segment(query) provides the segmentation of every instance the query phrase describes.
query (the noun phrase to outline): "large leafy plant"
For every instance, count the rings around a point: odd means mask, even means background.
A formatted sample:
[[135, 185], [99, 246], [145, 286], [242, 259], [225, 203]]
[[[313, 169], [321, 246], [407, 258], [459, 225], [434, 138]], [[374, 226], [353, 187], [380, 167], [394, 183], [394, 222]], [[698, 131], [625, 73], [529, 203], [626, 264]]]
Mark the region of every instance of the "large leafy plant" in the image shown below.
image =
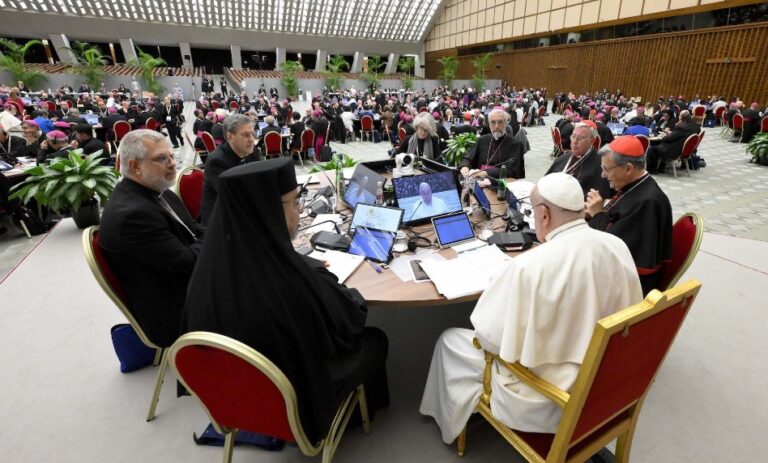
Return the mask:
[[404, 56], [399, 59], [398, 64], [398, 68], [401, 72], [405, 73], [405, 77], [403, 79], [403, 85], [406, 90], [412, 90], [413, 86], [413, 78], [410, 72], [415, 66], [415, 58], [412, 56]]
[[373, 55], [368, 57], [367, 62], [367, 70], [362, 76], [372, 90], [377, 88], [379, 84], [379, 72], [386, 64], [383, 59], [380, 55]]
[[38, 45], [42, 45], [42, 41], [38, 40], [30, 40], [21, 46], [14, 41], [0, 37], [0, 44], [3, 54], [0, 58], [0, 70], [4, 70], [8, 72], [15, 81], [21, 80], [31, 89], [37, 87], [45, 78], [44, 74], [38, 71], [31, 69], [27, 69], [25, 65], [25, 56], [32, 47]]
[[746, 152], [752, 156], [751, 162], [757, 163], [763, 165], [768, 165], [768, 133], [759, 133], [753, 137], [751, 141], [747, 145]]
[[93, 198], [98, 195], [101, 205], [105, 204], [118, 182], [119, 174], [113, 167], [101, 165], [101, 150], [89, 155], [85, 158], [81, 157], [82, 149], [69, 151], [68, 156], [55, 158], [48, 166], [36, 166], [26, 170], [29, 176], [24, 182], [14, 186], [10, 199], [19, 199], [26, 204], [32, 199], [58, 213], [71, 209], [74, 213]]
[[450, 88], [454, 79], [455, 79], [459, 64], [458, 58], [455, 56], [446, 56], [437, 60], [442, 66], [439, 76], [442, 81], [443, 85]]
[[333, 55], [326, 65], [326, 71], [325, 75], [326, 85], [331, 89], [338, 89], [341, 87], [342, 77], [342, 72], [349, 69], [349, 64], [342, 55]]
[[[323, 171], [328, 170], [336, 170], [338, 162], [335, 155], [331, 160], [325, 163], [321, 163], [314, 165], [309, 172], [314, 173]], [[352, 159], [347, 155], [340, 153], [341, 160], [341, 168], [353, 167], [359, 162]]]
[[473, 133], [465, 133], [455, 136], [454, 138], [447, 140], [447, 147], [443, 155], [444, 158], [449, 165], [458, 166], [466, 154], [470, 151], [477, 141], [477, 136]]
[[154, 68], [165, 66], [167, 65], [166, 61], [161, 58], [156, 58], [149, 54], [144, 52], [138, 47], [136, 47], [137, 53], [137, 59], [129, 61], [127, 64], [131, 66], [136, 66], [140, 68], [139, 74], [145, 85], [144, 89], [155, 95], [163, 94], [164, 88], [154, 76]]
[[102, 53], [98, 46], [84, 42], [75, 41], [73, 47], [67, 49], [73, 52], [79, 64], [71, 69], [77, 74], [81, 75], [91, 88], [98, 88], [105, 75], [102, 66], [108, 64], [108, 57]]
[[485, 72], [492, 55], [491, 53], [485, 53], [478, 56], [473, 59], [472, 63], [476, 70], [476, 73], [472, 77], [473, 84], [477, 93], [483, 90], [485, 86], [486, 78]]
[[304, 66], [298, 61], [294, 61], [288, 60], [281, 63], [280, 66], [282, 73], [281, 83], [289, 96], [295, 97], [298, 93], [298, 85], [297, 72], [302, 71]]

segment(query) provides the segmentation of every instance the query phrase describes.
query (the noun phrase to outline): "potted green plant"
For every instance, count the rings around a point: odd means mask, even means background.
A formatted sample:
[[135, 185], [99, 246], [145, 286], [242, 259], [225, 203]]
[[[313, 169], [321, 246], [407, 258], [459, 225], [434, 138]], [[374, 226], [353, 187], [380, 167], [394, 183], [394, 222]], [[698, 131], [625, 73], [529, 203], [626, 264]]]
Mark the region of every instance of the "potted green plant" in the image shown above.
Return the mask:
[[65, 213], [70, 211], [77, 226], [82, 229], [99, 224], [99, 202], [104, 205], [118, 182], [119, 174], [113, 167], [101, 165], [101, 150], [82, 158], [82, 149], [76, 149], [69, 152], [68, 156], [55, 158], [49, 165], [36, 166], [26, 170], [29, 177], [23, 182], [14, 187], [10, 199], [18, 199], [26, 204], [33, 199], [57, 213]]
[[[319, 163], [313, 166], [309, 173], [314, 173], [329, 170], [336, 170], [337, 166], [337, 162], [335, 157], [329, 161], [325, 163]], [[359, 162], [352, 159], [352, 158], [344, 154], [340, 153], [342, 158], [342, 168], [353, 167]]]
[[398, 69], [406, 75], [402, 78], [403, 86], [406, 90], [413, 90], [413, 78], [410, 72], [415, 66], [415, 58], [412, 56], [404, 56], [399, 59], [398, 65]]
[[366, 81], [370, 89], [374, 90], [378, 87], [379, 83], [379, 72], [386, 64], [383, 59], [380, 55], [373, 55], [367, 58], [367, 71], [362, 74], [363, 79]]
[[108, 59], [97, 46], [86, 42], [75, 41], [72, 48], [63, 47], [64, 49], [72, 51], [78, 61], [78, 65], [72, 68], [73, 72], [81, 75], [91, 88], [97, 88], [104, 77], [105, 73], [101, 67], [108, 64]]
[[455, 56], [446, 56], [437, 60], [442, 66], [439, 76], [442, 81], [443, 85], [450, 88], [454, 79], [455, 79], [459, 64], [459, 59]]
[[297, 73], [303, 70], [302, 64], [298, 61], [287, 60], [280, 64], [280, 68], [282, 73], [281, 83], [285, 89], [288, 96], [295, 98], [298, 94], [298, 84]]
[[768, 133], [759, 133], [753, 137], [751, 141], [747, 145], [746, 152], [752, 155], [751, 163], [756, 163], [762, 165], [768, 165]]
[[444, 158], [449, 165], [458, 166], [461, 161], [464, 157], [472, 148], [475, 144], [477, 140], [477, 136], [473, 133], [465, 133], [456, 136], [448, 140], [446, 149], [443, 155]]
[[345, 69], [349, 70], [349, 65], [342, 55], [333, 55], [325, 66], [327, 70], [325, 74], [326, 84], [331, 90], [337, 90], [341, 88], [342, 78], [342, 73]]
[[486, 67], [492, 56], [492, 53], [485, 53], [478, 56], [473, 59], [472, 63], [475, 68], [477, 72], [473, 75], [472, 80], [476, 91], [479, 92], [483, 90], [485, 86], [486, 79], [485, 70], [486, 72]]
[[20, 45], [13, 41], [5, 38], [0, 38], [0, 69], [8, 72], [15, 81], [22, 81], [31, 88], [39, 86], [42, 81], [46, 80], [45, 75], [41, 72], [34, 69], [27, 69], [25, 63], [25, 58], [30, 49], [35, 46], [42, 46], [42, 41], [36, 39], [27, 41], [24, 45]]
[[166, 61], [159, 57], [156, 58], [136, 47], [137, 53], [137, 59], [131, 60], [127, 63], [130, 66], [134, 66], [139, 67], [139, 75], [145, 84], [144, 90], [149, 92], [157, 96], [163, 94], [164, 88], [160, 82], [160, 81], [155, 78], [154, 71], [156, 67], [162, 67], [167, 65]]

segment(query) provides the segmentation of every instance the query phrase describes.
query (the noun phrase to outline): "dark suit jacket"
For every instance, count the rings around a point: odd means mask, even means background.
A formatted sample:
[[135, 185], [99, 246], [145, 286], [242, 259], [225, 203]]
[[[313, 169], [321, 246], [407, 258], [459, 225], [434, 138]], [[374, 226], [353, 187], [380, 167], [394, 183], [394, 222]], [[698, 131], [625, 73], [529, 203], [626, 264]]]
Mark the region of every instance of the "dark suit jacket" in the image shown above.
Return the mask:
[[211, 153], [206, 160], [204, 174], [204, 179], [201, 208], [201, 220], [203, 224], [208, 224], [217, 199], [219, 183], [219, 177], [221, 173], [240, 164], [242, 160], [225, 142], [218, 146], [216, 150]]
[[700, 127], [694, 122], [688, 123], [680, 123], [675, 126], [668, 135], [664, 136], [659, 144], [655, 149], [661, 159], [668, 160], [677, 158], [681, 153], [685, 141], [690, 135], [699, 133]]
[[296, 121], [290, 127], [290, 129], [292, 136], [290, 148], [299, 148], [301, 145], [301, 135], [305, 128], [305, 124], [300, 121]]
[[164, 347], [170, 346], [180, 334], [181, 318], [185, 300], [187, 286], [201, 246], [204, 229], [195, 224], [178, 196], [167, 190], [163, 196], [178, 216], [197, 237], [196, 239], [159, 204], [157, 192], [147, 188], [128, 178], [123, 178], [115, 188], [102, 215], [100, 229], [100, 245], [110, 266], [126, 291], [129, 309], [152, 342]]

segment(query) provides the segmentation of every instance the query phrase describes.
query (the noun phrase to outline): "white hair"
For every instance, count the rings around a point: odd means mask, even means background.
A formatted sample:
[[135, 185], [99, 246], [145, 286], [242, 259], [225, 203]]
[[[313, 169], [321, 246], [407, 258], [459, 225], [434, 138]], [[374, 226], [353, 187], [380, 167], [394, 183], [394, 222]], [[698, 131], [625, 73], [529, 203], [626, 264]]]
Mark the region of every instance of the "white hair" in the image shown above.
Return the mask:
[[130, 172], [129, 163], [130, 160], [140, 161], [144, 159], [147, 149], [145, 141], [157, 143], [161, 141], [169, 142], [163, 134], [152, 130], [144, 129], [132, 130], [121, 140], [118, 153], [121, 162], [120, 171], [124, 176], [129, 176]]
[[423, 128], [429, 133], [430, 137], [436, 136], [436, 124], [434, 119], [432, 115], [427, 112], [422, 112], [417, 115], [414, 119], [412, 125], [414, 129]]

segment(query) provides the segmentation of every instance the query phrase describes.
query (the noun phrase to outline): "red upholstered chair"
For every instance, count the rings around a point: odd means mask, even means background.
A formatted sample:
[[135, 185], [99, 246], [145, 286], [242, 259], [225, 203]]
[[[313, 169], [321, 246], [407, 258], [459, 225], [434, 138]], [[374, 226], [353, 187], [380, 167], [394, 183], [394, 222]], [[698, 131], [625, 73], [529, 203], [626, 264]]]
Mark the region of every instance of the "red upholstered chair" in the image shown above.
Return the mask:
[[168, 361], [168, 350], [164, 349], [151, 341], [146, 335], [128, 308], [127, 295], [121, 283], [110, 267], [99, 245], [99, 232], [97, 226], [91, 226], [83, 231], [82, 238], [82, 245], [86, 260], [91, 271], [102, 289], [123, 314], [134, 329], [142, 342], [149, 347], [156, 350], [154, 365], [159, 365], [158, 374], [147, 417], [147, 421], [153, 420]]
[[215, 140], [209, 132], [205, 131], [201, 133], [200, 137], [208, 153], [209, 154], [213, 152], [216, 148]]
[[237, 111], [239, 108], [239, 104], [235, 101], [231, 101], [229, 105], [230, 111]]
[[157, 128], [157, 122], [154, 118], [150, 117], [145, 121], [145, 125], [146, 129], [152, 130], [156, 130]]
[[113, 136], [113, 140], [116, 148], [118, 147], [120, 142], [123, 137], [129, 133], [132, 129], [131, 125], [126, 121], [119, 121], [115, 122], [112, 128]]
[[723, 115], [725, 112], [726, 108], [723, 106], [719, 106], [714, 112], [714, 117], [717, 123], [721, 123]]
[[177, 191], [185, 206], [194, 220], [196, 220], [200, 217], [203, 184], [204, 178], [204, 171], [196, 167], [187, 167], [181, 171], [177, 180]]
[[373, 141], [373, 134], [374, 126], [372, 117], [368, 115], [364, 115], [361, 119], [361, 138], [363, 141], [365, 140], [364, 135], [365, 133], [369, 133], [372, 141]]
[[538, 111], [537, 118], [540, 119], [544, 117], [546, 113], [546, 106], [544, 105], [542, 105], [539, 109]]
[[740, 141], [743, 132], [743, 121], [744, 119], [742, 114], [738, 113], [733, 116], [733, 119], [731, 129], [731, 139], [738, 135]]
[[398, 135], [400, 142], [400, 144], [404, 143], [405, 140], [407, 136], [406, 130], [404, 128], [400, 127], [398, 130]]
[[693, 116], [698, 118], [702, 118], [705, 116], [706, 112], [706, 107], [702, 105], [698, 105], [693, 107]]
[[703, 234], [703, 220], [697, 213], [686, 213], [675, 222], [672, 231], [672, 260], [662, 262], [661, 275], [661, 279], [659, 283], [659, 288], [669, 289], [676, 284], [692, 263], [700, 247]]
[[720, 136], [723, 136], [730, 135], [729, 133], [731, 130], [731, 126], [727, 118], [726, 111], [722, 111], [720, 120], [721, 122], [721, 129]]
[[56, 103], [52, 101], [48, 101], [47, 103], [47, 107], [49, 115], [53, 115], [56, 111], [57, 107], [56, 108]]
[[268, 132], [264, 137], [264, 145], [266, 150], [265, 154], [267, 158], [272, 157], [280, 156], [282, 153], [282, 138], [279, 132]]
[[299, 418], [298, 400], [294, 388], [282, 371], [263, 355], [247, 345], [226, 336], [205, 332], [192, 332], [181, 336], [170, 349], [170, 362], [179, 379], [203, 407], [217, 431], [225, 435], [224, 463], [231, 462], [235, 433], [240, 430], [264, 434], [297, 444], [301, 452], [307, 456], [314, 456], [323, 451], [323, 463], [330, 463], [355, 406], [359, 404], [365, 433], [371, 432], [363, 386], [359, 386], [342, 401], [327, 436], [319, 442], [311, 442], [305, 434]]
[[[685, 167], [687, 175], [690, 177], [689, 162], [688, 163], [689, 158], [693, 155], [699, 143], [699, 134], [692, 134], [686, 139], [684, 143], [680, 154], [677, 158], [670, 161], [675, 178], [677, 178], [676, 168], [675, 165], [675, 161], [681, 161]], [[661, 162], [659, 159], [659, 166]]]
[[593, 141], [592, 148], [596, 151], [598, 151], [600, 148], [602, 143], [600, 135], [596, 135]]
[[639, 134], [634, 136], [640, 141], [643, 146], [645, 152], [647, 153], [650, 143], [650, 141], [648, 137], [644, 135]]
[[551, 131], [552, 138], [554, 146], [552, 157], [555, 157], [559, 155], [564, 152], [562, 144], [562, 137], [560, 131], [557, 127], [553, 127]]
[[768, 116], [764, 116], [761, 120], [760, 128], [760, 132], [763, 133], [764, 133], [768, 132]]
[[427, 112], [428, 108], [426, 107], [422, 107], [420, 108], [419, 108], [418, 112], [420, 113]]
[[73, 107], [73, 103], [72, 100], [65, 100], [67, 103], [69, 109], [71, 109]]
[[315, 135], [313, 129], [307, 128], [303, 130], [300, 139], [300, 147], [291, 149], [292, 153], [297, 154], [303, 167], [303, 157], [305, 156], [309, 149], [314, 147], [315, 139]]
[[702, 130], [698, 135], [698, 141], [696, 145], [695, 151], [697, 151], [701, 143], [704, 138], [706, 132], [705, 132]]
[[[476, 410], [529, 462], [584, 462], [616, 438], [616, 462], [628, 462], [632, 440], [645, 397], [701, 286], [700, 282], [691, 280], [663, 293], [653, 289], [641, 302], [598, 321], [596, 325], [577, 378], [571, 391], [564, 391], [532, 373], [518, 362], [511, 364], [486, 351], [484, 390]], [[508, 368], [522, 381], [561, 407], [563, 414], [555, 434], [521, 432], [509, 428], [493, 416], [490, 406], [492, 368]], [[458, 453], [463, 456], [466, 445], [466, 428], [458, 438]]]
[[212, 107], [214, 111], [220, 107], [222, 105], [216, 100], [212, 100], [211, 103], [211, 107]]

